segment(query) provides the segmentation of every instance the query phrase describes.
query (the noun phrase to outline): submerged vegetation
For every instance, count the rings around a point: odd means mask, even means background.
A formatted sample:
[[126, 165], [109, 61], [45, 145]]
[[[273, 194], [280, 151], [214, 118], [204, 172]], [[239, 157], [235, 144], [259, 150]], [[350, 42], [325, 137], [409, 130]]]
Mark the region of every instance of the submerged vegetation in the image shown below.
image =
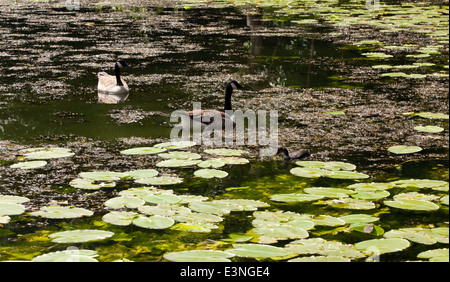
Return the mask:
[[[68, 9], [63, 2], [22, 0], [10, 5], [0, 1], [1, 29], [5, 39], [1, 41], [0, 125], [0, 261], [207, 261], [211, 262], [248, 261], [449, 261], [448, 82], [448, 3], [399, 3], [381, 0], [379, 6], [367, 7], [365, 1], [310, 0], [282, 1], [227, 0], [213, 1], [191, 0], [81, 3], [80, 10]], [[170, 112], [179, 109], [190, 109], [194, 100], [218, 109], [222, 102], [223, 82], [230, 78], [238, 79], [250, 87], [234, 95], [236, 109], [279, 110], [279, 145], [294, 149], [308, 148], [313, 155], [307, 160], [288, 162], [275, 158], [258, 156], [258, 146], [220, 146], [212, 148], [189, 141], [177, 142], [168, 141]], [[126, 74], [131, 96], [124, 104], [106, 105], [96, 103], [96, 73], [118, 58], [124, 59], [134, 67]]]

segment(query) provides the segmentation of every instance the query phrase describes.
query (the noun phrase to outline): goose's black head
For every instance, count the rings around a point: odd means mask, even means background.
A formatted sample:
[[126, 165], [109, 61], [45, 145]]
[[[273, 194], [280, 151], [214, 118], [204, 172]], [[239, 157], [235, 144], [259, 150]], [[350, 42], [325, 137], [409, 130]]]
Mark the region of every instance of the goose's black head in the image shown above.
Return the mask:
[[240, 89], [245, 88], [236, 81], [234, 80], [228, 80], [226, 83], [226, 87], [228, 90], [231, 86], [231, 89], [235, 90], [236, 89]]
[[119, 68], [124, 67], [129, 67], [129, 65], [123, 60], [119, 60], [116, 62], [116, 66], [121, 67]]
[[283, 156], [289, 156], [289, 154], [287, 149], [283, 147], [279, 147], [276, 154], [277, 155], [281, 153], [285, 155]]

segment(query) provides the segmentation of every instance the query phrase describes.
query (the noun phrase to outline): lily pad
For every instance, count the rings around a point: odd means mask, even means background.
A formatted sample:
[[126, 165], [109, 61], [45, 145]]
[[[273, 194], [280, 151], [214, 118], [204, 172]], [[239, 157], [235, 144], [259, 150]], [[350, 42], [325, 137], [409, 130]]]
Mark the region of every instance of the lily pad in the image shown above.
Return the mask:
[[334, 173], [331, 171], [319, 168], [301, 167], [295, 167], [297, 168], [292, 168], [290, 171], [290, 173], [300, 177], [311, 178], [318, 178], [322, 176], [326, 176], [331, 175]]
[[82, 243], [92, 241], [97, 241], [105, 239], [113, 236], [114, 234], [113, 232], [100, 230], [75, 230], [71, 231], [66, 231], [54, 233], [48, 236], [49, 238], [53, 239], [52, 242], [59, 243]]
[[135, 181], [136, 183], [152, 185], [170, 185], [179, 184], [183, 182], [183, 180], [182, 178], [174, 177], [154, 177], [150, 178], [145, 178], [139, 179]]
[[109, 182], [95, 183], [96, 181], [91, 179], [77, 178], [70, 181], [69, 185], [75, 188], [82, 189], [93, 190], [97, 190], [103, 188], [112, 188], [116, 186], [116, 182]]
[[189, 208], [194, 211], [196, 211], [202, 213], [209, 213], [217, 215], [225, 215], [230, 213], [231, 211], [226, 203], [216, 202], [192, 202], [194, 203], [190, 203]]
[[48, 163], [45, 161], [26, 161], [28, 162], [23, 162], [11, 165], [10, 168], [27, 169], [33, 169], [42, 167], [46, 165]]
[[24, 206], [20, 204], [8, 202], [0, 202], [0, 216], [20, 215], [21, 214], [25, 211], [25, 206]]
[[234, 257], [234, 254], [222, 251], [214, 250], [189, 250], [191, 251], [172, 252], [164, 254], [164, 258], [170, 261], [177, 262], [230, 262], [230, 258]]
[[140, 170], [135, 170], [126, 172], [127, 175], [132, 178], [136, 179], [145, 178], [149, 178], [157, 176], [159, 173], [157, 170], [153, 169], [144, 169]]
[[422, 151], [422, 148], [418, 146], [413, 146], [395, 145], [397, 146], [392, 146], [388, 148], [389, 151], [396, 154], [407, 154], [414, 153]]
[[153, 146], [157, 148], [162, 148], [170, 150], [171, 149], [182, 149], [191, 147], [196, 145], [196, 142], [190, 141], [176, 141], [172, 142], [168, 142], [160, 143]]
[[413, 242], [421, 244], [430, 245], [435, 244], [439, 242], [440, 243], [448, 244], [449, 242], [448, 231], [448, 227], [446, 236], [438, 233], [439, 231], [435, 232], [434, 229], [416, 228], [404, 228], [396, 230], [391, 230], [384, 235], [385, 238], [403, 238]]
[[435, 249], [422, 252], [418, 254], [418, 258], [426, 258], [430, 260], [428, 261], [441, 262], [449, 262], [449, 249], [447, 248], [443, 248], [439, 249]]
[[326, 204], [335, 208], [351, 209], [360, 210], [367, 210], [374, 209], [376, 206], [373, 202], [361, 200], [360, 199], [348, 198], [342, 198], [338, 199], [332, 199], [324, 202]]
[[171, 152], [158, 154], [159, 157], [167, 159], [185, 159], [183, 160], [189, 159], [193, 160], [200, 159], [201, 157], [201, 155], [195, 153], [179, 151], [173, 151], [175, 152]]
[[357, 190], [356, 193], [351, 195], [353, 197], [362, 200], [370, 200], [368, 201], [374, 200], [378, 200], [390, 196], [390, 194], [388, 191], [382, 190], [375, 190], [371, 191]]
[[219, 168], [224, 166], [225, 164], [224, 162], [219, 159], [210, 159], [212, 160], [207, 160], [202, 162], [198, 164], [199, 167], [204, 168]]
[[131, 224], [133, 219], [138, 216], [139, 216], [139, 214], [134, 212], [120, 211], [113, 211], [106, 214], [102, 217], [103, 221], [104, 221], [110, 224], [121, 226], [127, 226]]
[[328, 175], [323, 175], [326, 177], [337, 179], [365, 179], [371, 177], [368, 175], [363, 173], [351, 171], [334, 171], [333, 173]]
[[245, 257], [260, 258], [283, 257], [289, 255], [289, 252], [282, 248], [267, 245], [255, 244], [236, 244], [233, 249], [226, 250], [226, 252], [229, 252], [238, 256]]
[[347, 189], [332, 188], [324, 187], [314, 187], [310, 188], [305, 188], [303, 189], [305, 193], [323, 196], [323, 197], [336, 198], [348, 197], [348, 195], [355, 193], [355, 191]]
[[309, 256], [307, 257], [302, 257], [289, 260], [287, 261], [290, 262], [351, 262], [351, 259], [343, 257], [335, 256]]
[[348, 170], [350, 171], [356, 169], [356, 166], [350, 163], [340, 162], [329, 162], [309, 161], [297, 161], [296, 164], [300, 166], [306, 167], [319, 168], [331, 170], [335, 171], [340, 170]]
[[83, 172], [79, 173], [79, 176], [83, 178], [98, 181], [115, 181], [119, 180], [128, 176], [126, 173], [113, 172], [109, 171], [100, 171], [96, 172]]
[[407, 179], [403, 180], [400, 180], [392, 182], [396, 187], [405, 188], [411, 187], [412, 188], [426, 188], [439, 189], [439, 188], [448, 186], [448, 182], [439, 180], [421, 179]]
[[438, 133], [444, 131], [444, 128], [437, 126], [417, 126], [413, 128], [417, 131], [431, 133]]
[[157, 193], [159, 194], [151, 194], [143, 196], [142, 199], [149, 203], [158, 204], [175, 204], [181, 201], [181, 199], [179, 196], [171, 194]]
[[339, 219], [341, 219], [345, 221], [345, 223], [349, 224], [360, 223], [370, 223], [378, 221], [380, 219], [377, 217], [365, 214], [349, 214], [351, 215], [347, 215], [339, 217]]
[[206, 233], [210, 232], [214, 229], [220, 228], [216, 225], [208, 222], [188, 222], [186, 223], [178, 223], [172, 226], [170, 229], [180, 231], [187, 232], [202, 233]]
[[162, 148], [150, 147], [136, 147], [138, 148], [133, 148], [124, 150], [120, 152], [121, 154], [128, 155], [145, 155], [156, 154], [161, 153], [166, 151], [167, 149]]
[[104, 203], [105, 206], [113, 209], [128, 208], [134, 209], [145, 204], [145, 200], [135, 197], [120, 196], [120, 197], [111, 198]]
[[249, 163], [249, 160], [245, 158], [239, 157], [221, 157], [223, 158], [218, 158], [214, 160], [218, 160], [226, 164], [231, 165], [240, 165]]
[[198, 177], [210, 179], [211, 178], [223, 178], [229, 175], [228, 174], [228, 173], [224, 171], [213, 169], [200, 169], [196, 171], [195, 170], [194, 175]]
[[155, 165], [158, 167], [184, 167], [193, 166], [198, 164], [203, 161], [199, 160], [183, 159], [169, 159], [160, 162]]
[[293, 241], [286, 245], [285, 249], [293, 254], [298, 254], [302, 255], [309, 254], [314, 254], [328, 256], [334, 256], [344, 258], [358, 258], [366, 256], [359, 251], [352, 245], [348, 244], [344, 244], [340, 242], [334, 241], [328, 241], [321, 238], [311, 238], [309, 239], [305, 239], [297, 240]]
[[21, 152], [24, 152], [24, 157], [27, 159], [53, 159], [58, 158], [69, 157], [74, 155], [74, 153], [72, 153], [70, 149], [62, 148], [46, 148], [40, 147], [42, 148], [34, 148], [21, 150]]
[[203, 151], [206, 152], [204, 153], [210, 154], [222, 156], [240, 156], [243, 154], [248, 154], [248, 152], [243, 150], [231, 149], [207, 149]]
[[410, 245], [409, 241], [404, 239], [387, 239], [383, 238], [381, 239], [376, 239], [368, 240], [357, 243], [354, 245], [356, 249], [368, 254], [376, 254], [376, 255], [401, 251], [409, 247]]
[[56, 206], [48, 206], [44, 207], [41, 207], [39, 211], [29, 213], [33, 216], [39, 216], [44, 218], [59, 219], [78, 218], [92, 216], [93, 212], [83, 208], [68, 207]]
[[423, 118], [434, 119], [449, 119], [449, 115], [447, 114], [440, 113], [424, 112], [420, 112], [413, 115], [418, 116]]
[[170, 227], [175, 223], [173, 219], [167, 217], [159, 216], [158, 216], [154, 215], [156, 216], [144, 217], [146, 216], [141, 216], [135, 217], [132, 221], [134, 225], [144, 228], [149, 229], [165, 229]]
[[0, 193], [0, 202], [4, 202], [20, 204], [23, 203], [30, 201], [30, 199], [26, 197], [17, 196], [9, 195], [1, 195]]
[[357, 183], [347, 186], [347, 188], [352, 189], [357, 189], [360, 191], [369, 190], [386, 190], [395, 187], [395, 184], [388, 182], [390, 183], [378, 183], [373, 182], [369, 183]]
[[427, 201], [420, 200], [406, 199], [398, 199], [400, 200], [390, 201], [384, 201], [384, 204], [391, 207], [395, 208], [408, 210], [425, 211], [431, 211], [438, 210], [439, 206], [431, 202]]
[[318, 200], [323, 198], [325, 196], [319, 195], [308, 194], [298, 193], [292, 193], [290, 194], [279, 194], [273, 195], [269, 198], [273, 201], [290, 203], [305, 202]]
[[146, 205], [138, 207], [139, 212], [140, 212], [147, 215], [157, 215], [161, 216], [170, 217], [176, 220], [174, 217], [176, 215], [192, 214], [191, 210], [189, 208], [175, 204], [158, 204], [154, 206], [150, 206]]
[[88, 250], [83, 250], [76, 249], [72, 250], [58, 251], [41, 255], [36, 257], [32, 259], [32, 262], [99, 262], [94, 258], [98, 256], [96, 251]]

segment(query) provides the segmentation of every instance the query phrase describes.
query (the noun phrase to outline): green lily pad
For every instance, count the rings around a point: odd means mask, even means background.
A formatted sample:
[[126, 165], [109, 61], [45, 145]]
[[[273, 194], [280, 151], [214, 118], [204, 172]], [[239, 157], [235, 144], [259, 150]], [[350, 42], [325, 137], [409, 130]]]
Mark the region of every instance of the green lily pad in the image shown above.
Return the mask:
[[206, 152], [204, 153], [210, 154], [222, 156], [240, 156], [243, 154], [248, 154], [248, 152], [243, 150], [231, 149], [207, 149], [203, 151]]
[[159, 193], [157, 194], [151, 194], [143, 196], [142, 199], [149, 203], [158, 204], [175, 204], [180, 202], [181, 200], [181, 198], [179, 196], [171, 194], [167, 194]]
[[70, 181], [69, 185], [75, 188], [82, 189], [93, 190], [97, 190], [103, 188], [112, 188], [116, 186], [116, 182], [112, 182], [94, 183], [97, 181], [90, 179], [78, 178], [71, 181]]
[[261, 201], [256, 200], [244, 199], [226, 199], [222, 200], [216, 200], [211, 203], [220, 204], [225, 204], [230, 211], [255, 211], [260, 207], [268, 207], [270, 206], [266, 203]]
[[149, 178], [157, 176], [159, 173], [157, 170], [153, 169], [143, 169], [141, 170], [135, 170], [126, 172], [126, 174], [130, 177], [134, 179]]
[[290, 171], [291, 174], [301, 177], [310, 178], [318, 178], [322, 176], [326, 176], [331, 175], [334, 173], [331, 171], [319, 168], [301, 167], [295, 167], [297, 168], [292, 168]]
[[196, 145], [196, 142], [190, 141], [176, 141], [172, 142], [168, 142], [160, 143], [153, 146], [157, 148], [162, 148], [170, 150], [173, 149], [173, 150], [180, 149], [188, 148]]
[[46, 165], [48, 163], [45, 161], [26, 161], [28, 162], [23, 162], [11, 165], [10, 168], [27, 169], [33, 169], [42, 167]]
[[8, 216], [1, 216], [0, 214], [0, 224], [7, 224], [9, 223], [11, 218]]
[[370, 200], [368, 201], [374, 200], [378, 200], [390, 196], [390, 194], [388, 191], [382, 190], [375, 190], [371, 191], [357, 190], [356, 193], [351, 195], [353, 197], [362, 200]]
[[309, 161], [297, 161], [296, 163], [297, 165], [305, 167], [318, 168], [326, 169], [335, 171], [342, 170], [348, 170], [350, 171], [356, 169], [356, 166], [350, 163], [340, 162], [329, 162]]
[[195, 153], [179, 151], [173, 151], [175, 152], [171, 152], [158, 154], [159, 157], [167, 159], [192, 159], [190, 160], [200, 159], [201, 157], [201, 155]]
[[214, 229], [220, 228], [216, 225], [208, 222], [188, 222], [186, 223], [178, 223], [174, 225], [169, 229], [174, 230], [186, 232], [201, 233], [206, 233], [210, 232]]
[[69, 157], [74, 155], [74, 153], [72, 153], [70, 149], [62, 148], [45, 148], [42, 147], [38, 148], [33, 148], [21, 150], [21, 152], [24, 152], [24, 157], [27, 159], [53, 159], [58, 158]]
[[144, 217], [146, 216], [141, 216], [135, 217], [132, 221], [134, 225], [144, 228], [149, 229], [165, 229], [170, 227], [175, 223], [173, 219], [167, 217], [159, 216], [158, 216], [154, 215], [156, 216]]
[[211, 178], [223, 178], [229, 175], [228, 174], [228, 173], [224, 171], [213, 169], [200, 169], [196, 171], [195, 170], [194, 175], [198, 177], [210, 179]]
[[116, 181], [121, 179], [127, 177], [127, 174], [125, 173], [114, 172], [108, 171], [100, 171], [96, 172], [83, 172], [79, 173], [79, 176], [85, 179], [88, 179], [98, 181]]
[[400, 180], [392, 182], [396, 187], [405, 188], [409, 188], [407, 187], [414, 188], [427, 188], [438, 189], [442, 187], [446, 187], [447, 185], [447, 192], [448, 190], [448, 182], [439, 180], [421, 179], [408, 179], [404, 180]]
[[224, 219], [220, 216], [212, 214], [202, 213], [189, 212], [189, 213], [184, 212], [171, 216], [171, 218], [172, 218], [178, 222], [193, 223], [211, 223], [222, 222]]
[[113, 211], [106, 214], [102, 217], [102, 220], [110, 224], [121, 226], [127, 226], [131, 224], [133, 219], [138, 216], [139, 216], [139, 214], [134, 212], [120, 211]]
[[422, 151], [422, 148], [418, 146], [413, 146], [395, 145], [397, 146], [392, 146], [388, 148], [389, 151], [396, 154], [407, 154], [414, 153]]
[[170, 185], [179, 184], [183, 182], [183, 180], [182, 178], [174, 177], [154, 177], [150, 178], [147, 178], [139, 179], [135, 181], [137, 183], [151, 185]]
[[314, 254], [328, 256], [334, 256], [344, 258], [360, 258], [366, 256], [359, 251], [352, 245], [348, 244], [344, 244], [340, 242], [334, 241], [328, 241], [321, 238], [311, 238], [309, 239], [302, 239], [293, 241], [286, 245], [285, 249], [293, 254], [298, 254], [302, 255], [309, 254]]
[[198, 164], [199, 167], [204, 168], [219, 168], [224, 166], [225, 164], [224, 162], [219, 159], [210, 159], [212, 160], [207, 160], [202, 162]]
[[194, 202], [189, 204], [189, 208], [194, 211], [196, 211], [202, 213], [209, 213], [217, 215], [225, 215], [230, 213], [231, 211], [229, 207], [226, 203], [216, 202]]
[[338, 199], [333, 199], [325, 201], [325, 205], [326, 204], [335, 208], [351, 209], [360, 210], [368, 210], [373, 209], [377, 206], [372, 202], [358, 199], [350, 198], [342, 198]]
[[88, 250], [80, 250], [77, 249], [73, 250], [58, 251], [41, 255], [36, 257], [32, 259], [32, 262], [99, 262], [94, 258], [98, 256], [96, 251]]
[[425, 258], [430, 260], [428, 261], [441, 262], [449, 262], [449, 249], [447, 248], [443, 248], [439, 249], [435, 249], [422, 252], [418, 254], [418, 258]]
[[347, 215], [339, 217], [339, 219], [341, 219], [345, 221], [345, 223], [349, 224], [360, 223], [370, 223], [378, 221], [380, 219], [377, 217], [365, 214], [349, 214], [351, 215]]
[[292, 193], [290, 194], [279, 194], [273, 195], [269, 198], [273, 201], [290, 203], [305, 202], [318, 200], [323, 198], [325, 196], [309, 194], [297, 193]]
[[343, 257], [335, 256], [310, 256], [308, 257], [302, 257], [289, 260], [287, 261], [290, 262], [351, 262], [351, 259]]
[[234, 257], [234, 254], [222, 251], [214, 250], [189, 250], [191, 251], [172, 252], [164, 254], [164, 258], [170, 261], [177, 262], [230, 262], [230, 258]]
[[66, 231], [54, 233], [48, 236], [49, 238], [53, 239], [52, 242], [59, 243], [82, 243], [92, 241], [97, 241], [105, 239], [113, 236], [114, 234], [113, 232], [100, 230], [75, 230], [71, 231]]
[[233, 249], [226, 250], [226, 252], [229, 252], [238, 256], [245, 257], [260, 258], [283, 257], [289, 255], [289, 252], [282, 248], [267, 245], [253, 244], [236, 244]]
[[120, 196], [120, 197], [111, 198], [104, 203], [105, 206], [113, 209], [130, 208], [132, 209], [137, 208], [145, 204], [145, 200], [135, 197]]
[[409, 247], [410, 245], [409, 241], [404, 239], [396, 239], [398, 238], [388, 239], [383, 238], [381, 239], [376, 239], [368, 240], [357, 243], [354, 245], [356, 249], [368, 254], [380, 254], [396, 252], [401, 251]]
[[426, 194], [415, 192], [407, 192], [405, 193], [401, 193], [394, 196], [394, 200], [401, 200], [406, 199], [430, 201], [435, 201], [439, 199], [439, 196], [430, 194]]
[[155, 165], [158, 167], [182, 167], [193, 166], [198, 164], [202, 162], [201, 160], [183, 159], [169, 159], [160, 162]]
[[444, 196], [440, 199], [442, 203], [442, 204], [449, 205], [449, 195], [445, 195], [447, 196]]
[[418, 116], [423, 118], [434, 119], [449, 119], [449, 115], [447, 114], [438, 113], [426, 112], [420, 112], [413, 115]]
[[395, 208], [408, 210], [425, 211], [431, 211], [438, 210], [439, 206], [431, 202], [427, 201], [420, 200], [406, 199], [399, 199], [401, 200], [389, 201], [384, 201], [384, 204], [391, 207]]
[[0, 202], [0, 216], [20, 215], [21, 214], [25, 211], [25, 206], [24, 206], [20, 204], [8, 202]]
[[189, 208], [175, 204], [158, 204], [155, 206], [151, 206], [145, 205], [138, 208], [139, 212], [140, 212], [147, 215], [157, 215], [161, 216], [170, 217], [176, 220], [175, 216], [177, 215], [192, 214], [191, 210]]
[[439, 242], [440, 243], [448, 244], [449, 242], [448, 231], [447, 227], [447, 235], [442, 235], [438, 233], [439, 231], [435, 232], [434, 229], [416, 228], [404, 228], [396, 230], [391, 230], [384, 235], [385, 238], [401, 238], [406, 239], [413, 242], [421, 244], [430, 245], [435, 244]]
[[394, 57], [391, 55], [390, 55], [380, 52], [368, 52], [367, 53], [363, 53], [361, 54], [367, 57], [370, 58], [382, 59]]
[[355, 193], [355, 191], [347, 189], [332, 188], [324, 187], [314, 187], [310, 188], [304, 188], [303, 190], [305, 193], [323, 196], [323, 197], [336, 198], [348, 197], [348, 195]]
[[0, 193], [0, 202], [4, 202], [20, 204], [22, 203], [29, 202], [30, 200], [29, 198], [25, 197], [9, 195], [1, 195]]
[[384, 234], [384, 229], [379, 226], [375, 225], [371, 223], [354, 223], [349, 226], [352, 230], [354, 230], [363, 233], [372, 235], [376, 236], [380, 236]]
[[334, 171], [333, 173], [328, 175], [323, 175], [326, 177], [337, 179], [365, 179], [371, 177], [368, 175], [363, 173], [351, 171]]
[[249, 163], [249, 160], [245, 158], [239, 157], [221, 157], [223, 158], [218, 158], [214, 160], [218, 160], [226, 164], [231, 165], [240, 165]]
[[168, 149], [163, 148], [149, 147], [138, 147], [136, 148], [132, 148], [124, 150], [121, 151], [120, 154], [127, 155], [145, 155], [156, 154], [161, 153], [166, 151]]
[[413, 128], [417, 131], [431, 133], [438, 133], [444, 131], [444, 128], [437, 126], [417, 126]]
[[33, 216], [39, 216], [44, 218], [59, 219], [77, 218], [84, 217], [92, 216], [93, 212], [83, 208], [66, 207], [58, 206], [48, 206], [44, 207], [41, 207], [39, 211], [29, 213]]
[[393, 188], [396, 185], [392, 183], [376, 183], [372, 182], [370, 183], [357, 183], [347, 186], [348, 189], [357, 189], [361, 191], [368, 190], [385, 190]]
[[279, 224], [275, 226], [263, 227], [259, 227], [252, 229], [252, 233], [259, 235], [258, 242], [263, 243], [275, 243], [279, 240], [300, 239], [309, 237], [309, 233], [304, 229], [300, 227], [295, 226], [286, 224]]

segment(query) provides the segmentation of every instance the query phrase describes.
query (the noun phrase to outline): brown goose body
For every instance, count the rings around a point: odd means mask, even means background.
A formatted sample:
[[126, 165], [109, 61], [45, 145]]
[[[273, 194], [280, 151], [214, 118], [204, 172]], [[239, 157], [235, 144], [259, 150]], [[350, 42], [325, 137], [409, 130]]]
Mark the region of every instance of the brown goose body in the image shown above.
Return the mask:
[[308, 158], [311, 154], [309, 150], [307, 149], [301, 149], [297, 151], [290, 153], [289, 152], [287, 148], [281, 147], [279, 148], [278, 149], [276, 155], [280, 154], [281, 152], [284, 156], [284, 160], [286, 161], [293, 160], [300, 160]]
[[127, 67], [128, 65], [123, 61], [118, 61], [115, 65], [115, 75], [109, 75], [105, 72], [100, 72], [97, 74], [98, 80], [98, 86], [97, 86], [99, 102], [111, 104], [116, 103], [122, 102], [126, 100], [129, 94], [129, 88], [127, 84], [120, 76], [120, 67]]

